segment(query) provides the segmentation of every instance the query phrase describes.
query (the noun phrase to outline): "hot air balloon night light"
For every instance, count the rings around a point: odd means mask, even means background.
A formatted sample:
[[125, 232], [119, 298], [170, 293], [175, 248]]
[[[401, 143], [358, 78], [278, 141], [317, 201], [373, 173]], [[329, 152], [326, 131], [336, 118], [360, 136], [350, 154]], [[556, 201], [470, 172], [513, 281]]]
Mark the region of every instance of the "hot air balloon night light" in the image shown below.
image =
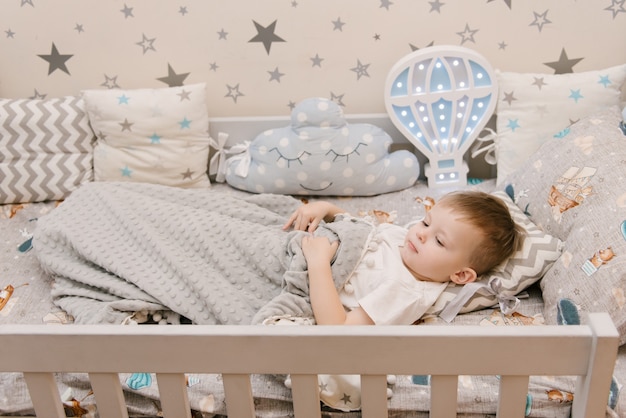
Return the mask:
[[455, 46], [434, 46], [415, 51], [399, 60], [392, 68], [387, 76], [385, 90], [385, 106], [390, 118], [399, 130], [430, 162], [424, 165], [429, 187], [457, 187], [466, 185], [468, 168], [463, 156], [489, 120], [496, 106], [498, 86], [493, 70], [485, 58], [471, 49]]

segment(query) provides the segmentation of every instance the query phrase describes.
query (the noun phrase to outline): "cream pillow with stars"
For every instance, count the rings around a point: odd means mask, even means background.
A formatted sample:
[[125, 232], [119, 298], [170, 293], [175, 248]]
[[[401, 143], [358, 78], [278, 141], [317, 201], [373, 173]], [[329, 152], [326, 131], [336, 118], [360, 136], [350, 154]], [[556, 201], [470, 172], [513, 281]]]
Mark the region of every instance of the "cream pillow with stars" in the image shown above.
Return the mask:
[[82, 92], [91, 125], [97, 137], [94, 153], [94, 181], [124, 181], [154, 183], [177, 187], [210, 187], [210, 182], [207, 173], [209, 153], [209, 124], [205, 83], [193, 85], [158, 89], [108, 90], [87, 90]]

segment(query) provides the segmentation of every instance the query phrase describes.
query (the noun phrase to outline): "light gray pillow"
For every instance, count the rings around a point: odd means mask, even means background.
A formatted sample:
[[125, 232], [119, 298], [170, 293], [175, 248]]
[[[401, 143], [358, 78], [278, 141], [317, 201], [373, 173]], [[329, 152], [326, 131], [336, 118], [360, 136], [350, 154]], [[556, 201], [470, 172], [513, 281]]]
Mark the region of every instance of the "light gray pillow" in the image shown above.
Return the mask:
[[419, 164], [415, 155], [407, 150], [388, 151], [393, 140], [385, 131], [374, 125], [363, 123], [348, 123], [341, 108], [330, 100], [322, 98], [308, 98], [299, 103], [292, 111], [290, 125], [279, 128], [268, 130], [256, 136], [242, 153], [230, 157], [227, 161], [226, 181], [230, 186], [255, 193], [264, 193], [339, 196], [363, 196], [380, 194], [404, 189], [413, 185], [419, 176]]
[[517, 205], [525, 211], [536, 224], [565, 242], [563, 255], [546, 274], [541, 282], [545, 305], [544, 314], [548, 323], [556, 324], [559, 313], [560, 300], [567, 299], [577, 306], [581, 312], [609, 312], [619, 332], [621, 345], [626, 342], [626, 137], [619, 128], [621, 116], [619, 107], [612, 107], [594, 116], [586, 118], [557, 134], [547, 142], [517, 171], [506, 179], [504, 186], [515, 198]]

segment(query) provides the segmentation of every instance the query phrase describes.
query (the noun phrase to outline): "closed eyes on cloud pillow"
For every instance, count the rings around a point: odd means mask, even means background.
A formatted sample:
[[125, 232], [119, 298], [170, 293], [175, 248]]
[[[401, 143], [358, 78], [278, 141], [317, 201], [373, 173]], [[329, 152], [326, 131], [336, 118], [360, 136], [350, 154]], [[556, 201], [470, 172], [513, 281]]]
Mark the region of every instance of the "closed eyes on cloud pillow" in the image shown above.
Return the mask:
[[400, 190], [412, 186], [419, 176], [419, 166], [416, 156], [408, 151], [402, 150], [389, 153], [392, 138], [381, 129], [371, 124], [348, 124], [340, 107], [329, 99], [311, 98], [301, 102], [293, 109], [289, 126], [263, 132], [249, 143], [245, 152], [231, 157], [227, 161], [226, 183], [236, 188], [256, 193], [268, 193], [314, 195], [372, 195]]

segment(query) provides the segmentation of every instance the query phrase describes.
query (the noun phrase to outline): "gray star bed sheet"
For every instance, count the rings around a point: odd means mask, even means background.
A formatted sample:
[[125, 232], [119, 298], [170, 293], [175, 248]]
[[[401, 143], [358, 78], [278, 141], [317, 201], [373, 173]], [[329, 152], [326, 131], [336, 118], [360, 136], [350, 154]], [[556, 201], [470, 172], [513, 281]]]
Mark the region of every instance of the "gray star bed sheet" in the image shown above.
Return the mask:
[[[0, 251], [3, 287], [11, 283], [15, 288], [4, 309], [0, 309], [0, 323], [73, 323], [126, 323], [141, 322], [163, 316], [161, 322], [178, 323], [181, 317], [192, 323], [245, 323], [258, 321], [263, 317], [286, 312], [304, 316], [310, 315], [298, 234], [279, 230], [286, 217], [302, 202], [291, 197], [247, 194], [219, 184], [208, 190], [173, 190], [148, 185], [93, 183], [76, 193], [59, 206], [54, 202], [1, 206], [0, 218], [3, 234]], [[364, 198], [330, 198], [356, 216], [375, 209], [389, 212], [397, 224], [405, 224], [420, 214], [415, 197], [439, 196], [419, 183], [414, 187], [389, 194]], [[568, 417], [570, 403], [567, 398], [574, 388], [574, 378], [531, 377], [529, 416]], [[499, 381], [496, 376], [462, 376], [459, 380], [459, 410], [467, 417], [485, 417], [495, 413]], [[426, 376], [398, 376], [389, 401], [390, 412], [397, 417], [428, 417], [429, 380]], [[515, 317], [505, 316], [496, 308], [458, 316], [450, 325], [531, 326], [542, 323], [542, 302], [539, 287], [530, 288], [530, 298], [522, 301], [525, 316]], [[253, 375], [252, 380], [257, 415], [261, 417], [291, 416], [290, 390], [283, 384], [283, 376]], [[154, 376], [144, 373], [120, 374], [130, 416], [159, 416], [160, 409]], [[190, 375], [188, 392], [190, 403], [197, 416], [209, 417], [226, 415], [220, 375]], [[0, 374], [0, 415], [32, 414], [33, 410], [21, 374]], [[96, 416], [93, 396], [83, 374], [58, 375], [68, 414], [81, 409], [86, 416]], [[347, 259], [360, 252], [368, 238], [370, 226], [364, 222], [357, 230], [354, 247], [341, 244], [339, 252]], [[338, 286], [355, 262], [338, 258], [334, 266]], [[342, 412], [323, 407], [324, 417], [359, 417], [359, 412]], [[322, 230], [333, 240], [343, 233], [340, 228]], [[274, 245], [284, 250], [270, 262], [267, 257]], [[36, 227], [35, 251], [28, 251], [29, 239]], [[446, 324], [438, 318], [427, 318], [423, 324]], [[615, 373], [626, 373], [624, 362], [618, 361]], [[477, 186], [488, 191], [491, 184]], [[626, 354], [622, 346], [620, 359]]]

